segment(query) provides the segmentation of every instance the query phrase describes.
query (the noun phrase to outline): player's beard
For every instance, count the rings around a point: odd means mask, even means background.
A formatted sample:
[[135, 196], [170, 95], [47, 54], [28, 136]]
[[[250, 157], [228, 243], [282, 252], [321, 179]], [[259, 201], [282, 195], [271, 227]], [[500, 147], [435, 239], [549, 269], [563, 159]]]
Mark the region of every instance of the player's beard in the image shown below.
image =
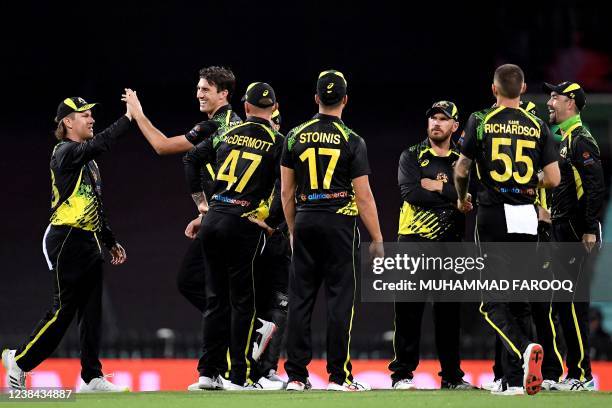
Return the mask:
[[444, 132], [440, 130], [440, 131], [428, 129], [428, 135], [429, 137], [433, 142], [440, 143], [444, 142], [451, 137], [452, 132], [444, 133]]
[[553, 125], [556, 124], [557, 124], [557, 115], [556, 111], [552, 110], [554, 111], [549, 111], [549, 124]]

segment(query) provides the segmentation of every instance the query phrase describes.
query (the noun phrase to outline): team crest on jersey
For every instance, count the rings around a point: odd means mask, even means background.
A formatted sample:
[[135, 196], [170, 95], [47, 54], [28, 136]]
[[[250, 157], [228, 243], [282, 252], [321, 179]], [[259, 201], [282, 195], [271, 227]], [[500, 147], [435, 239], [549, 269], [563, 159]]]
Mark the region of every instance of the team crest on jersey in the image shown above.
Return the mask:
[[566, 158], [567, 154], [567, 146], [564, 146], [560, 151], [560, 156], [564, 158]]
[[445, 173], [441, 172], [437, 174], [436, 179], [436, 180], [440, 180], [444, 182], [442, 183], [448, 183], [448, 177]]
[[425, 167], [429, 164], [429, 160], [427, 158], [425, 161], [424, 159], [421, 163], [421, 167]]

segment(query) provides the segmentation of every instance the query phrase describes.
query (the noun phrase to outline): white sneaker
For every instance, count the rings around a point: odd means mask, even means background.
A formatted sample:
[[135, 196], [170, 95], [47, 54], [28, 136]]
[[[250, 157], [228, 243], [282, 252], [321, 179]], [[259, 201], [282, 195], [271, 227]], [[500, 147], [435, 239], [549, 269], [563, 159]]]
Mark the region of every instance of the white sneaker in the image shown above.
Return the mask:
[[271, 369], [266, 377], [269, 380], [273, 381], [277, 381], [284, 382], [286, 387], [286, 384], [280, 376], [279, 377], [277, 373], [275, 370]]
[[258, 318], [262, 325], [263, 326], [255, 331], [260, 334], [257, 341], [253, 343], [253, 349], [252, 356], [253, 360], [258, 361], [258, 360], [264, 352], [277, 329], [277, 326], [272, 322], [268, 321]]
[[2, 363], [6, 370], [6, 383], [9, 388], [14, 389], [26, 389], [26, 376], [24, 371], [20, 369], [15, 360], [15, 356], [16, 350], [6, 349], [2, 351]]
[[130, 391], [129, 387], [121, 386], [116, 385], [110, 382], [104, 377], [98, 377], [93, 379], [87, 384], [83, 383], [80, 388], [78, 392], [80, 393], [84, 393], [123, 392], [128, 392]]
[[536, 343], [530, 343], [527, 347], [523, 355], [523, 368], [524, 372], [523, 383], [523, 387], [528, 395], [535, 395], [540, 391], [543, 380], [541, 369], [544, 354], [542, 346]]
[[302, 392], [306, 390], [311, 390], [312, 386], [308, 380], [304, 383], [299, 381], [292, 381], [288, 382], [286, 387], [286, 391], [295, 391]]
[[221, 378], [222, 382], [223, 390], [230, 391], [244, 391], [247, 389], [243, 386], [242, 386], [235, 384], [230, 381], [223, 378]]
[[491, 395], [505, 396], [520, 395], [524, 395], [525, 391], [524, 391], [523, 387], [506, 387], [506, 389], [504, 390], [497, 390], [491, 391]]
[[[552, 385], [550, 390], [563, 391], [588, 391], [587, 387], [585, 386], [586, 382], [581, 382], [580, 380], [572, 378], [565, 378], [565, 379]], [[589, 383], [594, 383], [592, 379]], [[595, 388], [592, 385], [591, 388]]]
[[503, 387], [502, 383], [502, 379], [501, 378], [490, 382], [484, 383], [481, 385], [481, 389], [489, 391], [502, 391], [502, 387]]
[[257, 382], [257, 383], [260, 387], [260, 389], [267, 390], [281, 390], [285, 388], [285, 383], [281, 380], [282, 381], [277, 381], [269, 380], [271, 379], [265, 377], [261, 377]]
[[204, 376], [200, 376], [198, 382], [192, 384], [187, 387], [188, 391], [196, 391], [217, 390], [222, 389], [223, 385], [221, 381], [219, 376], [213, 377], [214, 378]]
[[590, 379], [592, 380], [586, 381], [585, 381], [582, 383], [585, 390], [588, 391], [596, 391], [597, 389], [594, 378]]
[[346, 381], [342, 385], [332, 382], [328, 383], [327, 390], [330, 391], [356, 392], [367, 391], [371, 391], [371, 386], [365, 382], [361, 382], [354, 380], [351, 382]]
[[546, 379], [548, 380], [543, 380], [542, 385], [542, 390], [551, 391], [551, 390], [555, 390], [554, 386], [557, 384], [557, 381]]
[[398, 390], [415, 390], [416, 386], [413, 380], [414, 379], [402, 379], [400, 380], [399, 380], [393, 384], [393, 389]]

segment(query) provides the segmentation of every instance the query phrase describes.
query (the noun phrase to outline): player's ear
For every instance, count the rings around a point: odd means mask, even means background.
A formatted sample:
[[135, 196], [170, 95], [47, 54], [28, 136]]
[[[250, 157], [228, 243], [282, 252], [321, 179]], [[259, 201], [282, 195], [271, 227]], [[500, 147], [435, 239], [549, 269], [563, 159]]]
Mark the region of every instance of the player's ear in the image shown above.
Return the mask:
[[318, 95], [316, 93], [314, 96], [315, 103], [318, 105], [320, 104], [320, 99]]
[[246, 116], [249, 116], [250, 112], [249, 104], [246, 102], [244, 102], [244, 109]]
[[452, 131], [453, 133], [456, 132], [459, 126], [459, 122], [455, 120], [453, 125], [452, 127]]
[[72, 129], [72, 119], [70, 114], [62, 119], [62, 121], [67, 129]]
[[497, 97], [498, 93], [497, 92], [497, 88], [495, 84], [494, 83], [491, 85], [491, 89], [494, 96]]
[[521, 89], [521, 95], [526, 93], [527, 89], [527, 84], [524, 82]]
[[348, 101], [348, 95], [345, 95], [342, 100], [342, 104], [345, 106], [347, 105]]

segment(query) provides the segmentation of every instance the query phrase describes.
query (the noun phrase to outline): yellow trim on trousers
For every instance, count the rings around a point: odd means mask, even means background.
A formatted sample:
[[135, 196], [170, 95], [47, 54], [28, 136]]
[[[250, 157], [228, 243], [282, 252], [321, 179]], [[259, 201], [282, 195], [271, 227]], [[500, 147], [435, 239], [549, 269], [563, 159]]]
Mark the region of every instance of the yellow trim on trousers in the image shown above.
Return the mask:
[[61, 295], [61, 289], [59, 279], [59, 262], [62, 251], [65, 244], [69, 237], [72, 230], [72, 226], [63, 242], [57, 257], [56, 266], [56, 278], [58, 286], [58, 295], [59, 307], [52, 319], [47, 322], [31, 342], [29, 342], [23, 351], [19, 355], [15, 357], [15, 361], [17, 361], [24, 356], [27, 352], [50, 326], [50, 325], [56, 321], [59, 314], [62, 308]]
[[[564, 371], [564, 368], [563, 359], [558, 349], [556, 341], [556, 332], [553, 319], [552, 316], [552, 304], [549, 309], [549, 321], [550, 323], [553, 336], [553, 346], [555, 354], [557, 357], [559, 361], [561, 368], [561, 373], [565, 372]], [[557, 381], [560, 380], [560, 376], [557, 380]]]
[[580, 370], [581, 370], [581, 374], [580, 381], [585, 381], [585, 372], [581, 365], [584, 358], [584, 349], [578, 321], [575, 310], [574, 304], [572, 301], [571, 307], [572, 311], [572, 315], [577, 336], [580, 350], [580, 359], [577, 365]]
[[248, 356], [252, 334], [256, 317], [256, 307], [255, 288], [254, 263], [255, 259], [260, 248], [259, 246], [261, 242], [262, 234], [261, 232], [251, 263], [252, 288], [253, 290], [253, 307], [254, 309], [246, 345], [245, 352], [245, 359], [247, 368], [246, 373], [246, 380], [249, 384], [252, 382], [249, 377], [251, 372], [251, 365]]
[[344, 365], [344, 371], [346, 375], [345, 380], [346, 383], [352, 383], [349, 379], [351, 373], [348, 369], [348, 364], [350, 361], [350, 352], [351, 334], [352, 326], [354, 315], [354, 302], [356, 295], [356, 286], [355, 263], [355, 247], [356, 231], [357, 225], [355, 219], [354, 223], [353, 234], [352, 257], [354, 281], [353, 302], [352, 300], [353, 305], [351, 309], [351, 315], [348, 333], [347, 356]]
[[489, 318], [487, 313], [482, 310], [483, 303], [481, 302], [479, 309], [480, 313], [485, 317], [485, 319], [494, 329], [510, 346], [520, 359], [522, 359], [522, 354], [518, 349], [503, 332], [500, 328], [496, 326], [490, 318]]

